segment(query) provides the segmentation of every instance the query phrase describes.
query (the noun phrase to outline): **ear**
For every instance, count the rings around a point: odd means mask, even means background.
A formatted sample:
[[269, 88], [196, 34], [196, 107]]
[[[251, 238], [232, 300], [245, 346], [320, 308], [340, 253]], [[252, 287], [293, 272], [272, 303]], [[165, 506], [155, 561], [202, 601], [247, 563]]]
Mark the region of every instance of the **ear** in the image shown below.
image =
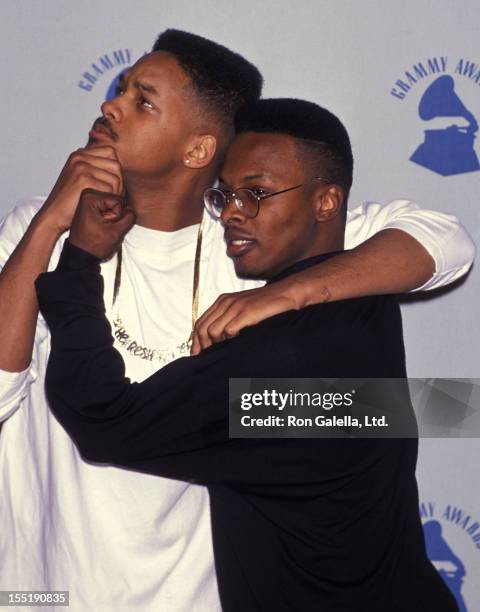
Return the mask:
[[183, 162], [186, 167], [197, 169], [203, 168], [209, 165], [214, 157], [217, 147], [217, 141], [214, 135], [200, 135], [195, 137], [188, 147], [187, 153], [184, 155]]
[[316, 192], [314, 199], [315, 217], [318, 222], [328, 222], [338, 215], [341, 211], [344, 204], [344, 196], [343, 191], [338, 185], [330, 185], [325, 188], [319, 187]]

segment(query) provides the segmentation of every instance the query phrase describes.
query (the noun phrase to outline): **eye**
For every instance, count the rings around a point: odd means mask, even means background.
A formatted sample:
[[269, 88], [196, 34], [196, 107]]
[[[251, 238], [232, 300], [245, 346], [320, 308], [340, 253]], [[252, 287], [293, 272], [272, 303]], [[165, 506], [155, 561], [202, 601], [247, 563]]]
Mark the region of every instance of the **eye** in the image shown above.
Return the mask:
[[124, 90], [123, 86], [119, 84], [119, 85], [116, 86], [115, 91], [115, 97], [122, 95], [123, 95], [124, 91]]
[[154, 109], [154, 107], [151, 102], [150, 102], [142, 95], [140, 95], [138, 99], [138, 105], [142, 107], [150, 109]]
[[259, 197], [263, 197], [267, 195], [268, 195], [269, 192], [266, 190], [262, 188], [252, 188], [251, 191], [253, 191], [256, 196]]

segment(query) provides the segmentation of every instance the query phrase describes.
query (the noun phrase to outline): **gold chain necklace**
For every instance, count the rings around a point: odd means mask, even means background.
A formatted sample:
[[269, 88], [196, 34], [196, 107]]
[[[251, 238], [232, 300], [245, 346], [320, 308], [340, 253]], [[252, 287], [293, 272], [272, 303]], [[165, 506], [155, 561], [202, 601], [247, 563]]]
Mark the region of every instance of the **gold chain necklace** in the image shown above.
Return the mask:
[[[203, 234], [204, 224], [204, 214], [199, 227], [196, 246], [194, 265], [192, 307], [192, 328], [189, 339], [176, 346], [165, 348], [150, 348], [139, 343], [128, 333], [118, 311], [113, 314], [114, 337], [123, 348], [132, 356], [145, 360], [158, 363], [164, 365], [183, 355], [189, 355], [193, 337], [193, 332], [196, 321], [198, 317], [199, 299], [200, 269], [200, 264]], [[115, 274], [113, 298], [113, 307], [119, 306], [119, 294], [121, 282], [122, 264], [122, 247], [120, 247], [117, 253], [117, 265]]]

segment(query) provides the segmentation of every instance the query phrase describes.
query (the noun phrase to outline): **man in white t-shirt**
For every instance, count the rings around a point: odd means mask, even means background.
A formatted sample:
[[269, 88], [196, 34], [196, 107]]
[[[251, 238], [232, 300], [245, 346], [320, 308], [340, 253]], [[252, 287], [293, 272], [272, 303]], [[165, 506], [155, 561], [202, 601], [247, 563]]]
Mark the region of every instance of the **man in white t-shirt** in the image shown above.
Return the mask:
[[[203, 214], [202, 192], [215, 181], [217, 168], [232, 133], [233, 114], [241, 104], [260, 95], [261, 77], [257, 70], [241, 57], [201, 37], [170, 30], [159, 36], [153, 52], [140, 60], [125, 77], [118, 96], [102, 106], [103, 117], [92, 128], [89, 147], [72, 153], [48, 199], [36, 198], [16, 207], [5, 219], [0, 230], [0, 312], [0, 417], [5, 421], [0, 437], [0, 560], [0, 590], [70, 590], [70, 608], [73, 612], [136, 610], [170, 612], [212, 612], [220, 609], [213, 561], [208, 496], [205, 488], [82, 461], [73, 443], [50, 413], [43, 389], [50, 339], [43, 319], [39, 317], [33, 282], [40, 272], [55, 267], [81, 192], [86, 188], [125, 195], [137, 214], [137, 223], [125, 238], [120, 256], [102, 264], [107, 311], [130, 378], [140, 381], [179, 355], [188, 353], [193, 318], [204, 311], [222, 293], [258, 288], [238, 299], [256, 300], [255, 316], [260, 318], [307, 303], [371, 293], [395, 292], [445, 285], [466, 272], [473, 258], [473, 245], [455, 217], [423, 210], [404, 200], [384, 206], [369, 204], [349, 212], [345, 247], [352, 249], [331, 265], [316, 266], [314, 275], [293, 277], [278, 283], [274, 293], [237, 277], [225, 253], [221, 226]], [[196, 344], [203, 345], [225, 333], [224, 322], [232, 323], [227, 312], [210, 311]], [[211, 331], [210, 313], [216, 323]]]

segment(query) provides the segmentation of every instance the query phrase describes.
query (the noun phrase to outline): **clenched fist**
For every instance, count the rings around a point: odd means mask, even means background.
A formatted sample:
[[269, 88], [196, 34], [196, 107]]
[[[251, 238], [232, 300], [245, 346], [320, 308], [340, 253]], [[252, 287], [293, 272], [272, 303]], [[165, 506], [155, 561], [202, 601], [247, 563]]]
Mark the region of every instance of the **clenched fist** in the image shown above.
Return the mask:
[[135, 222], [136, 217], [134, 211], [126, 206], [125, 199], [119, 195], [87, 189], [82, 192], [78, 206], [74, 216], [69, 237], [69, 241], [74, 245], [90, 253], [100, 259], [108, 259], [116, 252], [123, 238]]

